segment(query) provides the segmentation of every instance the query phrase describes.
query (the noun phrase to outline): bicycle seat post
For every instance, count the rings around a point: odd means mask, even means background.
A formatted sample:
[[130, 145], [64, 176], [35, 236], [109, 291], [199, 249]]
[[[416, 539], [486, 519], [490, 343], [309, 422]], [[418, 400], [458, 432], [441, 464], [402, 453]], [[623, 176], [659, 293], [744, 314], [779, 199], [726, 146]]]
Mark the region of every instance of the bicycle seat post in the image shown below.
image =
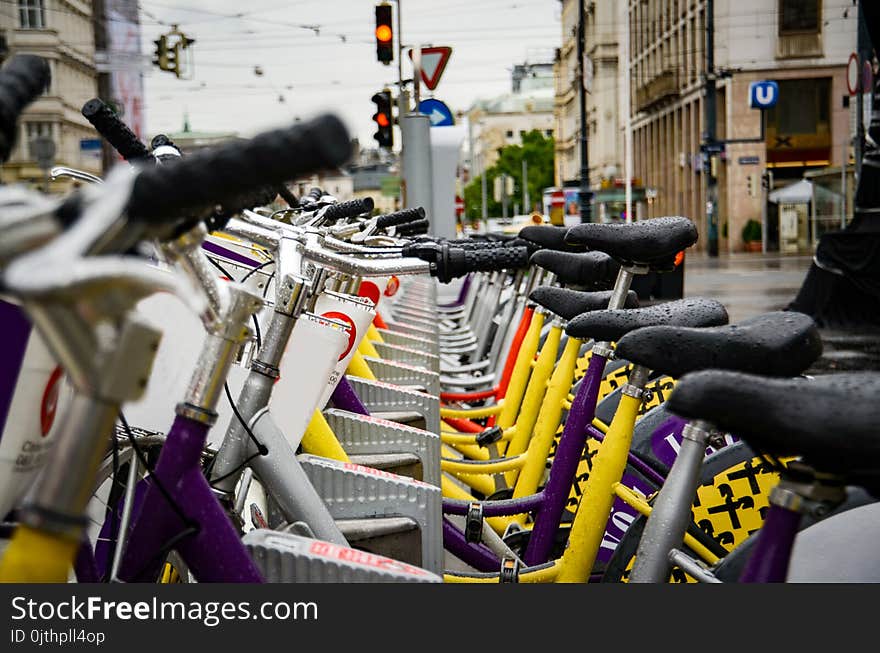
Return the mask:
[[681, 546], [691, 517], [690, 507], [700, 481], [700, 471], [712, 430], [711, 424], [701, 420], [693, 420], [683, 428], [680, 448], [668, 475], [653, 504], [651, 514], [639, 543], [634, 564], [628, 581], [635, 583], [667, 583], [671, 569], [670, 552]]
[[[294, 248], [295, 242], [290, 238], [255, 228], [241, 229], [251, 235], [256, 235], [262, 244], [271, 246], [276, 263], [276, 277], [274, 309], [270, 318], [258, 352], [254, 355], [248, 376], [235, 403], [245, 423], [267, 405], [275, 382], [279, 375], [279, 366], [297, 319], [304, 310], [310, 298], [312, 281], [299, 273], [301, 260]], [[225, 500], [232, 496], [239, 477], [234, 471], [241, 468], [241, 462], [255, 452], [251, 451], [255, 446], [247, 437], [244, 424], [235, 419], [230, 422], [215, 460], [213, 477], [218, 479], [212, 486]]]

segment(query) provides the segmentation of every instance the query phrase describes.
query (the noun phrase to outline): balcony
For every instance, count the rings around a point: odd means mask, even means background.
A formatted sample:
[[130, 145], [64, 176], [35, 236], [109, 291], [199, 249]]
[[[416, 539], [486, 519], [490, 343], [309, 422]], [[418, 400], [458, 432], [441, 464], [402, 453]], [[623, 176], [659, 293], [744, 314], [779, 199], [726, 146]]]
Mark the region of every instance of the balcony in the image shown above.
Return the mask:
[[819, 57], [823, 56], [822, 34], [818, 32], [812, 33], [802, 33], [780, 34], [777, 39], [776, 56], [777, 59], [789, 59]]
[[647, 83], [636, 89], [636, 104], [639, 110], [644, 110], [653, 105], [668, 99], [673, 99], [679, 96], [678, 72], [673, 69], [666, 69]]

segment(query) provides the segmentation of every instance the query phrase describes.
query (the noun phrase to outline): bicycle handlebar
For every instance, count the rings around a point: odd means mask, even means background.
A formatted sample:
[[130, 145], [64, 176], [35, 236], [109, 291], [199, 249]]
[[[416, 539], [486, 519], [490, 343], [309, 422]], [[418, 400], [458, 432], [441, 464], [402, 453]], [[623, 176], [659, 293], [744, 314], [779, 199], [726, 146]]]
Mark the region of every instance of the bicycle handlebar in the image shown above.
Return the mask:
[[304, 201], [312, 203], [317, 202], [324, 196], [324, 192], [321, 188], [317, 187], [312, 187], [303, 199]]
[[330, 205], [326, 209], [321, 215], [322, 220], [337, 220], [357, 216], [372, 211], [374, 207], [374, 201], [370, 196], [363, 198], [358, 198]]
[[110, 144], [126, 161], [133, 162], [149, 158], [151, 154], [149, 149], [116, 114], [108, 105], [98, 98], [92, 98], [83, 105], [81, 113], [93, 126], [103, 138], [107, 140]]
[[282, 183], [278, 188], [278, 193], [285, 201], [289, 206], [291, 208], [296, 208], [300, 206], [300, 201], [289, 189], [286, 185]]
[[396, 229], [394, 235], [400, 237], [408, 237], [427, 233], [430, 227], [430, 221], [427, 219], [420, 219], [400, 225]]
[[423, 260], [413, 257], [363, 258], [337, 253], [321, 245], [316, 236], [309, 236], [304, 243], [298, 243], [297, 246], [303, 258], [317, 265], [325, 267], [353, 276], [368, 277], [398, 275], [413, 275], [430, 273], [430, 264]]
[[426, 214], [424, 207], [418, 207], [381, 215], [376, 217], [376, 228], [383, 229], [390, 227], [412, 222], [425, 218]]
[[272, 187], [298, 175], [336, 167], [346, 162], [351, 155], [351, 143], [347, 129], [339, 118], [331, 114], [324, 114], [308, 121], [297, 123], [290, 127], [264, 132], [245, 142], [232, 142], [169, 161], [165, 165], [145, 168], [138, 174], [127, 208], [128, 215], [134, 219], [148, 221], [175, 221], [184, 215], [195, 221], [202, 218], [220, 204], [229, 209], [242, 195], [261, 188]]
[[463, 248], [455, 247], [449, 241], [441, 243], [423, 242], [405, 246], [402, 250], [402, 256], [413, 256], [429, 262], [431, 275], [436, 277], [443, 283], [448, 283], [453, 279], [471, 272], [525, 268], [529, 266], [530, 251], [524, 246], [509, 247]]
[[18, 129], [18, 119], [23, 109], [33, 101], [48, 85], [51, 79], [51, 74], [48, 62], [44, 58], [34, 55], [21, 54], [13, 56], [0, 71], [0, 161], [7, 161], [17, 141]]

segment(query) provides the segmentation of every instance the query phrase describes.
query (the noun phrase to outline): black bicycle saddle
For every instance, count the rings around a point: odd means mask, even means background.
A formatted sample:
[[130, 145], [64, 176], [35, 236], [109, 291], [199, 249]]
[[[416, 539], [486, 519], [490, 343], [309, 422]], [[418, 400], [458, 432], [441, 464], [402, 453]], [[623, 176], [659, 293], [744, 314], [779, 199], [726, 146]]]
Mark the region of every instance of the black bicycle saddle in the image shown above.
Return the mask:
[[657, 372], [679, 378], [685, 374], [704, 369], [723, 369], [770, 376], [792, 377], [802, 373], [822, 355], [822, 341], [816, 325], [811, 317], [799, 312], [776, 311], [754, 316], [734, 324], [701, 328], [667, 325], [650, 326], [632, 331], [621, 338], [616, 345], [616, 355], [631, 362], [646, 366]]
[[582, 339], [589, 338], [599, 341], [616, 342], [629, 332], [646, 327], [661, 325], [692, 327], [707, 327], [728, 324], [728, 315], [724, 306], [715, 300], [706, 298], [685, 298], [641, 308], [592, 311], [578, 316], [570, 320], [564, 330], [569, 336]]
[[[582, 291], [552, 286], [537, 286], [529, 295], [529, 299], [564, 319], [569, 320], [581, 314], [593, 311], [607, 309], [613, 291]], [[637, 308], [639, 303], [637, 294], [633, 291], [628, 291], [624, 308]]]
[[823, 375], [812, 378], [798, 377], [783, 379], [723, 370], [705, 370], [686, 375], [678, 381], [667, 402], [668, 409], [683, 418], [707, 420], [715, 427], [740, 437], [757, 450], [781, 457], [798, 456], [806, 463], [824, 472], [842, 474], [853, 484], [863, 486], [874, 494], [880, 479], [880, 402], [880, 372], [851, 372]]
[[602, 252], [564, 252], [552, 250], [539, 250], [530, 257], [531, 263], [555, 274], [559, 283], [566, 285], [587, 286], [598, 284], [609, 285], [617, 276], [620, 266], [611, 256]]
[[530, 225], [522, 228], [518, 233], [518, 237], [531, 243], [539, 249], [546, 249], [570, 252], [582, 252], [586, 251], [587, 247], [566, 243], [565, 238], [569, 228], [563, 226], [547, 225], [543, 226], [535, 225]]
[[596, 223], [587, 223], [570, 227], [565, 237], [565, 242], [575, 245], [585, 246], [590, 249], [607, 253], [624, 265], [646, 265], [657, 271], [668, 271], [674, 268], [676, 255], [697, 242], [698, 234], [696, 227], [689, 218], [675, 216], [655, 218], [631, 223], [612, 224]]

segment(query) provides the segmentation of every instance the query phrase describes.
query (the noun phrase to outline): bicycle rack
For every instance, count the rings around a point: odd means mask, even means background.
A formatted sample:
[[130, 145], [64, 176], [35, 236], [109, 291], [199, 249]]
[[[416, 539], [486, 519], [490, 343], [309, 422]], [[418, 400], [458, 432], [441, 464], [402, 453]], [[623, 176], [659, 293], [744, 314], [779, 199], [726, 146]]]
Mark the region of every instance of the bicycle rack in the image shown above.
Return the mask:
[[438, 333], [437, 329], [409, 323], [396, 321], [386, 318], [385, 322], [389, 330], [428, 339], [434, 341], [438, 341]]
[[441, 445], [439, 436], [434, 433], [403, 424], [370, 416], [363, 415], [333, 408], [322, 413], [339, 440], [341, 446], [351, 456], [381, 454], [392, 452], [412, 454], [417, 457], [421, 465], [421, 481], [440, 487], [441, 479], [440, 461]]
[[424, 419], [426, 430], [439, 435], [440, 431], [440, 404], [438, 396], [412, 390], [384, 382], [349, 376], [348, 381], [359, 398], [370, 413], [390, 413], [403, 412], [416, 413]]
[[423, 349], [434, 356], [439, 355], [439, 349], [437, 341], [430, 339], [397, 332], [386, 329], [376, 329], [386, 344], [396, 345], [416, 349]]
[[370, 583], [384, 582], [399, 583], [438, 583], [443, 581], [439, 575], [394, 559], [290, 533], [264, 529], [255, 529], [244, 535], [243, 542], [266, 581], [270, 583], [317, 583], [321, 582]]
[[379, 358], [364, 356], [365, 360], [378, 380], [402, 386], [417, 386], [427, 393], [435, 396], [440, 394], [440, 375], [436, 373], [411, 364]]
[[373, 345], [376, 351], [382, 358], [394, 361], [422, 367], [437, 373], [440, 373], [440, 360], [439, 356], [424, 352], [410, 347], [406, 347], [384, 343], [374, 342]]
[[308, 477], [335, 520], [362, 520], [366, 518], [403, 517], [410, 519], [418, 525], [420, 533], [421, 554], [419, 566], [436, 573], [442, 573], [444, 561], [442, 530], [442, 501], [440, 488], [425, 482], [349, 462], [343, 462], [307, 454], [301, 454], [297, 457]]

